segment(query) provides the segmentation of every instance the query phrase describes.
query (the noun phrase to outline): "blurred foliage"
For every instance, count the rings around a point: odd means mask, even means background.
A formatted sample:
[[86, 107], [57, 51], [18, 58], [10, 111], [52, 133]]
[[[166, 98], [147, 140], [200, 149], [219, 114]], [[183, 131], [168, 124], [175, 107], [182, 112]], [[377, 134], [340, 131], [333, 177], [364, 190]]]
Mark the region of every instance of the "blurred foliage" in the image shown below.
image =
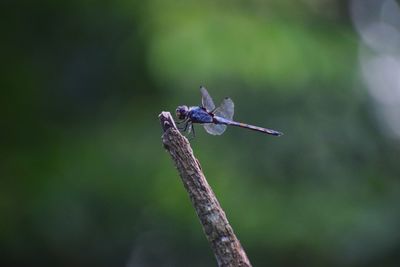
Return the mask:
[[236, 102], [236, 120], [281, 130], [286, 134], [279, 139], [239, 129], [230, 129], [222, 136], [209, 136], [198, 127], [192, 147], [254, 266], [395, 266], [399, 265], [400, 237], [397, 230], [400, 220], [398, 141], [389, 138], [380, 129], [373, 105], [357, 76], [357, 37], [348, 18], [347, 1], [332, 0], [272, 1], [120, 1], [3, 1], [1, 5], [2, 96], [0, 100], [1, 133], [0, 228], [0, 264], [6, 266], [212, 266], [215, 262], [189, 200], [170, 159], [161, 145], [158, 113], [163, 110], [173, 111], [178, 104], [200, 104], [199, 84], [204, 84], [218, 103], [227, 94]]

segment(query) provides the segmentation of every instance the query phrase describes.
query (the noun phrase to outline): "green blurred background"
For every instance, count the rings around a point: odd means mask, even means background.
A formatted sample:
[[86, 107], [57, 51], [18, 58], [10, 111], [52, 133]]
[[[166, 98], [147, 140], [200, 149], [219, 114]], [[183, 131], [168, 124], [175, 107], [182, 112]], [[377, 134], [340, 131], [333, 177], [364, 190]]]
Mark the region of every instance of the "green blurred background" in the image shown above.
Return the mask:
[[[400, 192], [399, 135], [390, 126], [390, 118], [385, 112], [390, 106], [376, 98], [369, 85], [385, 85], [386, 79], [375, 79], [382, 84], [368, 82], [368, 69], [362, 69], [363, 61], [379, 54], [371, 43], [363, 42], [361, 22], [366, 18], [383, 19], [365, 14], [387, 10], [385, 23], [398, 32], [394, 1], [290, 0], [208, 1], [151, 0], [81, 1], [6, 1], [1, 3], [1, 86], [0, 113], [1, 123], [0, 214], [0, 266], [216, 266], [216, 262], [175, 168], [160, 139], [162, 133], [157, 116], [162, 110], [173, 111], [180, 104], [196, 105], [200, 103], [199, 85], [205, 85], [217, 103], [228, 95], [236, 102], [236, 120], [284, 131], [284, 137], [276, 138], [232, 127], [223, 136], [211, 136], [198, 126], [192, 147], [228, 218], [254, 266], [400, 266]], [[380, 51], [398, 61], [399, 49]], [[389, 43], [382, 34], [372, 41]], [[391, 101], [400, 95], [392, 94]]]

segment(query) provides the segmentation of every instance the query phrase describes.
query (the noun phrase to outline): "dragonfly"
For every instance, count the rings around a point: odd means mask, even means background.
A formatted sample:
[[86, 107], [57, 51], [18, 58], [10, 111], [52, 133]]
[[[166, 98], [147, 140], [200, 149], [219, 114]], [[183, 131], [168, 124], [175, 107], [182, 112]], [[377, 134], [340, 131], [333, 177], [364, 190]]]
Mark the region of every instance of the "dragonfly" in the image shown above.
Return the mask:
[[194, 128], [193, 124], [197, 123], [203, 125], [206, 132], [212, 135], [220, 135], [224, 133], [228, 125], [239, 127], [255, 131], [274, 136], [280, 136], [284, 134], [278, 131], [235, 121], [233, 120], [234, 110], [234, 102], [228, 97], [224, 98], [220, 106], [216, 107], [206, 88], [200, 85], [200, 90], [202, 98], [202, 106], [192, 106], [182, 105], [177, 107], [176, 111], [176, 115], [179, 120], [179, 124], [185, 126], [180, 129], [187, 133], [193, 132], [194, 136]]

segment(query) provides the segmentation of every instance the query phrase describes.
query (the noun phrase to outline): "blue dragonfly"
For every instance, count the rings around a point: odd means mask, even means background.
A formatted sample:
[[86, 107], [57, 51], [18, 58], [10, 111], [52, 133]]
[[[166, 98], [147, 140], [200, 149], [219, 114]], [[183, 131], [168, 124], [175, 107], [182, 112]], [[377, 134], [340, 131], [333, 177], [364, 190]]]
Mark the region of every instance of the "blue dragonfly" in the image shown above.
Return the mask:
[[180, 120], [179, 124], [184, 124], [184, 126], [181, 130], [189, 133], [193, 131], [194, 136], [194, 129], [193, 124], [198, 123], [203, 125], [207, 133], [214, 135], [221, 135], [227, 129], [227, 125], [240, 127], [275, 136], [279, 136], [284, 133], [270, 129], [260, 127], [239, 122], [233, 121], [234, 109], [234, 102], [228, 97], [223, 100], [220, 106], [216, 108], [214, 103], [206, 88], [201, 85], [200, 89], [202, 97], [202, 106], [193, 106], [189, 107], [185, 105], [178, 106], [176, 110], [176, 117]]

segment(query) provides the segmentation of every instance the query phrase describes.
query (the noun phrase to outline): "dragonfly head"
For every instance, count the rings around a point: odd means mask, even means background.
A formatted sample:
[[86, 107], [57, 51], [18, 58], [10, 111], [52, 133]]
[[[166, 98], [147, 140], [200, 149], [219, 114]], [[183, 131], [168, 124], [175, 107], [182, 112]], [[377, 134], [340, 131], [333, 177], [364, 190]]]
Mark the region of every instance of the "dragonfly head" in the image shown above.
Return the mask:
[[176, 115], [178, 119], [183, 120], [187, 118], [189, 110], [188, 106], [184, 105], [182, 106], [178, 106], [176, 110]]

